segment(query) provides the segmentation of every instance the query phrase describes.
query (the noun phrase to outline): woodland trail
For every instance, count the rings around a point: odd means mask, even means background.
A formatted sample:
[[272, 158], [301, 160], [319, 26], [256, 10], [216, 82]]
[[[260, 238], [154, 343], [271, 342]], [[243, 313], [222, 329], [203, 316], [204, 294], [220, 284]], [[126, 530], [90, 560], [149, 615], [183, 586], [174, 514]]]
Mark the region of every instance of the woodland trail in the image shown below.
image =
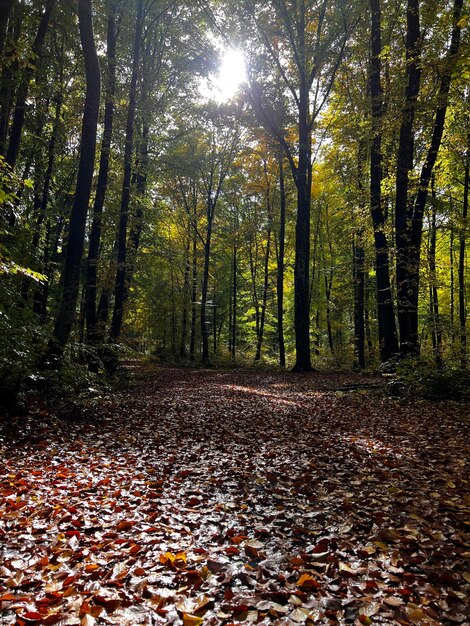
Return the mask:
[[354, 375], [257, 373], [250, 371], [155, 368], [147, 370], [131, 389], [98, 401], [93, 410], [76, 420], [64, 420], [42, 411], [0, 425], [0, 624], [100, 625], [175, 624], [187, 626], [229, 624], [405, 624], [427, 625], [468, 624], [469, 556], [468, 405], [390, 399], [380, 389], [345, 391], [336, 390], [378, 380]]

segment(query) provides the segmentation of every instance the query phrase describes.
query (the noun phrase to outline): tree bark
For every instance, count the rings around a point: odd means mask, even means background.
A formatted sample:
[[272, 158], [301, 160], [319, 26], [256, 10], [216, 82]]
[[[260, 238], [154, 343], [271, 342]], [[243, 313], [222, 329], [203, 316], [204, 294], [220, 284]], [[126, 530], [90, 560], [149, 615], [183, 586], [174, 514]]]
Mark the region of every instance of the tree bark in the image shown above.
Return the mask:
[[389, 248], [385, 228], [385, 214], [381, 190], [383, 174], [382, 159], [382, 124], [384, 108], [383, 97], [383, 90], [381, 82], [381, 56], [382, 51], [381, 36], [381, 19], [380, 0], [370, 0], [371, 20], [371, 46], [370, 79], [372, 126], [372, 135], [370, 149], [370, 208], [374, 231], [378, 320], [378, 326], [380, 357], [382, 362], [387, 361], [397, 355], [399, 350], [395, 317], [391, 287], [389, 257]]
[[30, 62], [24, 70], [22, 78], [18, 88], [16, 99], [12, 125], [6, 158], [7, 163], [14, 169], [19, 152], [25, 116], [26, 103], [28, 95], [29, 85], [34, 74], [39, 57], [40, 58], [45, 38], [55, 2], [55, 0], [47, 0], [44, 11], [40, 20], [38, 30], [31, 51], [31, 57]]
[[467, 341], [466, 318], [465, 280], [466, 233], [468, 217], [469, 172], [469, 168], [470, 152], [467, 150], [464, 179], [464, 192], [463, 201], [462, 224], [459, 239], [459, 259], [458, 272], [459, 294], [459, 311], [460, 333], [460, 368], [466, 369], [468, 360], [467, 357]]
[[96, 305], [97, 291], [97, 274], [101, 236], [103, 210], [107, 188], [114, 113], [114, 103], [116, 87], [116, 6], [114, 0], [109, 0], [108, 5], [107, 34], [107, 68], [106, 95], [104, 113], [103, 128], [98, 179], [93, 208], [93, 219], [90, 234], [86, 273], [85, 302], [86, 332], [87, 342], [95, 345], [103, 341], [104, 335], [98, 330]]
[[134, 127], [136, 107], [137, 82], [138, 78], [143, 28], [143, 0], [138, 0], [135, 35], [134, 42], [132, 71], [129, 92], [129, 101], [127, 115], [124, 157], [124, 169], [117, 243], [117, 267], [115, 285], [115, 299], [110, 332], [110, 342], [117, 342], [120, 337], [124, 315], [124, 306], [126, 298], [127, 258], [127, 236], [132, 173], [132, 157], [134, 145]]
[[432, 191], [433, 201], [431, 207], [431, 216], [429, 230], [429, 250], [428, 257], [430, 280], [430, 309], [432, 328], [432, 341], [436, 366], [440, 369], [443, 365], [442, 348], [442, 330], [439, 312], [439, 307], [436, 264], [436, 240], [437, 236], [436, 227], [436, 196], [434, 186], [434, 176], [432, 182]]
[[[268, 290], [269, 272], [269, 261], [271, 237], [271, 226], [268, 229], [263, 274], [263, 288], [261, 302], [259, 324], [255, 361], [259, 361], [261, 357], [261, 351], [264, 333]], [[271, 223], [271, 219], [268, 221]]]
[[215, 206], [214, 202], [209, 192], [207, 200], [207, 225], [206, 238], [204, 244], [204, 258], [203, 279], [201, 293], [201, 313], [200, 317], [202, 344], [202, 362], [206, 364], [209, 363], [209, 331], [207, 321], [207, 313], [206, 315], [209, 278], [210, 255], [211, 245], [212, 230]]
[[365, 369], [365, 335], [364, 312], [364, 298], [365, 276], [364, 271], [365, 255], [363, 241], [363, 231], [359, 230], [353, 243], [353, 269], [354, 291], [354, 327], [355, 331], [354, 335], [355, 353], [356, 362], [360, 369]]
[[79, 0], [78, 7], [80, 35], [85, 64], [86, 82], [86, 93], [82, 125], [80, 154], [75, 195], [71, 215], [63, 275], [62, 295], [51, 341], [44, 361], [59, 360], [68, 341], [75, 318], [79, 287], [81, 262], [84, 245], [85, 230], [94, 166], [96, 146], [96, 139], [100, 97], [100, 70], [93, 33], [92, 6], [91, 0]]
[[276, 284], [277, 294], [277, 323], [279, 350], [279, 365], [284, 368], [286, 364], [285, 352], [284, 329], [284, 275], [285, 253], [285, 229], [286, 197], [282, 155], [279, 160], [279, 181], [280, 203], [279, 247], [277, 262], [277, 280]]
[[9, 20], [14, 6], [15, 0], [0, 0], [0, 58], [2, 54], [5, 42], [6, 34]]
[[460, 45], [461, 26], [460, 22], [463, 0], [455, 0], [453, 8], [453, 25], [450, 46], [447, 54], [445, 67], [441, 79], [431, 141], [420, 175], [418, 190], [414, 199], [409, 196], [409, 172], [413, 165], [413, 152], [414, 134], [413, 125], [420, 85], [421, 69], [420, 46], [419, 5], [418, 0], [409, 0], [407, 14], [407, 36], [406, 41], [407, 59], [405, 104], [403, 109], [397, 163], [395, 220], [396, 226], [398, 315], [400, 330], [400, 355], [419, 354], [418, 313], [420, 255], [423, 227], [423, 217], [430, 181], [442, 139], [447, 108], [448, 97], [452, 75]]
[[231, 334], [231, 356], [233, 362], [236, 358], [237, 320], [237, 274], [238, 270], [237, 263], [237, 258], [238, 248], [236, 243], [233, 248], [232, 271], [232, 295], [231, 293], [232, 301], [232, 325], [230, 330]]
[[182, 295], [183, 299], [182, 308], [182, 324], [180, 350], [180, 357], [185, 358], [187, 355], [187, 349], [186, 344], [187, 340], [188, 312], [188, 303], [190, 292], [190, 239], [188, 234], [188, 238], [185, 250], [185, 264]]

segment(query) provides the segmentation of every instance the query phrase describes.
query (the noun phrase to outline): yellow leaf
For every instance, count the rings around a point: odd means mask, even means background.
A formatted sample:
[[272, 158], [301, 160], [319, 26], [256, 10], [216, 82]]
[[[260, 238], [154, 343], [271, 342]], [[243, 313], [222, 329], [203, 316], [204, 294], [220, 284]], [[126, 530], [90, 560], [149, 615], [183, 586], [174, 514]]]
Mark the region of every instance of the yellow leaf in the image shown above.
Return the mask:
[[182, 616], [183, 622], [183, 626], [200, 626], [203, 622], [203, 618], [191, 615], [187, 613], [183, 613]]

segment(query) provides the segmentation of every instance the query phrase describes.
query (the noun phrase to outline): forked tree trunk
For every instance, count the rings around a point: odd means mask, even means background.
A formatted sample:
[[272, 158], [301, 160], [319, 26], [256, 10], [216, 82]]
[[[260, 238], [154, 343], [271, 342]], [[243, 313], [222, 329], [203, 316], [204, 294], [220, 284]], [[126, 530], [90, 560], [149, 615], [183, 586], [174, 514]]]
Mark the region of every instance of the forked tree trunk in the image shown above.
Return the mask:
[[407, 79], [406, 100], [402, 115], [397, 166], [396, 201], [397, 286], [398, 310], [400, 330], [400, 351], [402, 356], [419, 353], [418, 320], [418, 311], [420, 256], [423, 228], [423, 219], [430, 181], [437, 158], [443, 135], [450, 85], [460, 45], [461, 19], [463, 0], [455, 0], [453, 10], [453, 24], [450, 45], [447, 55], [445, 68], [442, 74], [435, 113], [433, 130], [430, 145], [420, 174], [418, 190], [413, 201], [409, 196], [409, 172], [413, 164], [413, 123], [420, 83], [421, 62], [420, 57], [419, 7], [417, 0], [409, 0], [407, 18]]
[[79, 0], [78, 7], [80, 35], [85, 64], [86, 84], [86, 92], [81, 137], [80, 156], [77, 177], [76, 189], [71, 214], [63, 274], [62, 295], [51, 341], [43, 363], [59, 360], [68, 341], [75, 318], [80, 279], [81, 262], [84, 244], [86, 221], [91, 190], [96, 148], [96, 139], [100, 97], [100, 70], [93, 33], [92, 6], [91, 0]]

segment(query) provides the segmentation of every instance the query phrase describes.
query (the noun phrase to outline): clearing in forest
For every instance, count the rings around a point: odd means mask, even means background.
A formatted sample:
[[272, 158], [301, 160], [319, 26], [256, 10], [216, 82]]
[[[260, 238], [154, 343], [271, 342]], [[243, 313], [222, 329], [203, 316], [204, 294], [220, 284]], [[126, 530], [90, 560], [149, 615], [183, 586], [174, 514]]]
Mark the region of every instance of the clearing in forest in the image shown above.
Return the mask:
[[466, 623], [469, 547], [468, 478], [465, 465], [468, 406], [390, 399], [379, 389], [354, 387], [370, 380], [354, 376], [155, 368], [145, 373], [137, 384], [115, 397], [98, 401], [93, 412], [69, 422], [43, 412], [2, 423], [0, 434], [0, 624], [52, 624], [66, 625], [203, 624], [388, 624], [445, 625]]

